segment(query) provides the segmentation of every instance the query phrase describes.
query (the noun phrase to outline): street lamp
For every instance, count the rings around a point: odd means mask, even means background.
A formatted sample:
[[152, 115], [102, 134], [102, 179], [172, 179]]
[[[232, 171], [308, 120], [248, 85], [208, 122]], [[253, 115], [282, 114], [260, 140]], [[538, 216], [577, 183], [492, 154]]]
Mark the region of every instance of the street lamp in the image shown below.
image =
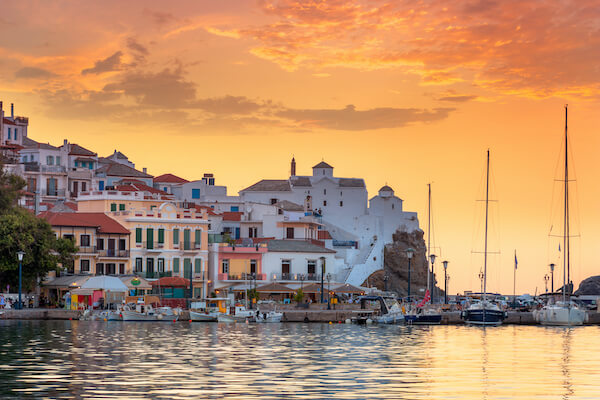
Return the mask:
[[444, 297], [444, 304], [448, 304], [447, 291], [447, 267], [449, 262], [448, 261], [444, 261], [442, 262], [444, 269], [445, 284], [444, 287], [445, 294]]
[[431, 290], [430, 297], [431, 299], [430, 301], [433, 305], [434, 301], [434, 289], [435, 285], [434, 280], [434, 264], [436, 257], [436, 255], [434, 254], [430, 254], [431, 268]]
[[551, 292], [554, 293], [554, 281], [553, 276], [555, 264], [554, 263], [550, 263], [552, 264], [549, 264], [551, 272]]
[[411, 248], [407, 248], [406, 251], [406, 255], [408, 259], [408, 291], [407, 295], [409, 304], [411, 301], [411, 260], [413, 256], [415, 250]]
[[321, 305], [324, 301], [324, 296], [323, 292], [324, 288], [324, 276], [326, 267], [325, 262], [325, 257], [320, 257], [321, 263], [321, 292], [320, 299]]
[[547, 294], [548, 290], [548, 281], [550, 280], [550, 276], [547, 274], [544, 275], [545, 287], [545, 291]]
[[446, 283], [448, 286], [448, 282], [449, 282], [451, 277], [448, 275], [446, 279]]
[[327, 273], [326, 278], [328, 283], [328, 287], [327, 308], [329, 310], [331, 309], [330, 296], [330, 281], [332, 277], [330, 273]]
[[17, 253], [19, 264], [19, 278], [18, 299], [18, 309], [22, 309], [23, 308], [22, 297], [22, 261], [25, 254], [23, 251], [18, 251]]

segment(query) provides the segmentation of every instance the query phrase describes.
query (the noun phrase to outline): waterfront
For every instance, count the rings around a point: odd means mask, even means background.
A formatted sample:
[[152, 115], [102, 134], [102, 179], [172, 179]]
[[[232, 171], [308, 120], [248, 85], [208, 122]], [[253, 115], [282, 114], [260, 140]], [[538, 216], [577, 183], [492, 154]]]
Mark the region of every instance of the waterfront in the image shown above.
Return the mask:
[[533, 399], [582, 399], [597, 398], [600, 387], [600, 353], [592, 349], [600, 329], [594, 326], [567, 329], [532, 326], [509, 326], [487, 329], [459, 326], [408, 327], [404, 326], [362, 326], [339, 324], [246, 324], [132, 323], [93, 321], [0, 321], [0, 379], [6, 383], [0, 386], [0, 398], [136, 398], [181, 399], [204, 398], [391, 399], [426, 399], [430, 398], [491, 399], [509, 398]]

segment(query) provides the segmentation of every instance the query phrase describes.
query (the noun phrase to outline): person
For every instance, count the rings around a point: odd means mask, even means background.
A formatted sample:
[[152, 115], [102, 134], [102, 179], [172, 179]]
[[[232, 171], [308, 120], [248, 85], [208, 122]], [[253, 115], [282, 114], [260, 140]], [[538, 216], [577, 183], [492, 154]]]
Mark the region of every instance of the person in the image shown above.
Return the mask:
[[3, 295], [0, 295], [0, 309], [4, 309], [6, 302], [5, 304], [5, 299]]

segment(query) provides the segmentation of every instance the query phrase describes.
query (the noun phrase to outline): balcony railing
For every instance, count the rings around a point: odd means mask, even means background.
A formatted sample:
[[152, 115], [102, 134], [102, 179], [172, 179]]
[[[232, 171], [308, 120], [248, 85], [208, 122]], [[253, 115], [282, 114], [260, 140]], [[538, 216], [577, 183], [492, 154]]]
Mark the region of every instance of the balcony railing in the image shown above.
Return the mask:
[[245, 274], [247, 273], [238, 274], [218, 273], [218, 280], [223, 281], [231, 281], [235, 280], [242, 281], [250, 281], [252, 280], [263, 281], [267, 278], [266, 274]]
[[89, 254], [93, 254], [97, 253], [97, 249], [96, 246], [82, 246], [80, 245], [79, 244], [77, 253]]
[[191, 242], [193, 241], [188, 242], [182, 241], [179, 245], [179, 249], [181, 249], [185, 251], [190, 251], [199, 250], [202, 248], [201, 243]]
[[[142, 242], [141, 245], [143, 249], [150, 250], [154, 250], [158, 251], [162, 250], [165, 246], [165, 244], [164, 243], [152, 242]], [[140, 243], [136, 243], [136, 244], [139, 248]]]
[[275, 273], [277, 274], [272, 274], [268, 277], [274, 280], [295, 281], [299, 282], [304, 281], [320, 281], [321, 277], [321, 274], [311, 274], [289, 273]]
[[150, 272], [146, 272], [145, 277], [148, 279], [157, 279], [165, 277], [171, 277], [172, 275], [172, 271], [156, 272], [158, 271], [152, 271]]
[[55, 189], [47, 188], [44, 195], [49, 196], [64, 197], [65, 195], [65, 189]]
[[105, 249], [103, 250], [98, 250], [98, 253], [100, 257], [107, 257], [124, 258], [128, 258], [129, 256], [129, 250], [106, 249]]
[[53, 173], [65, 173], [67, 169], [63, 166], [59, 165], [41, 165], [38, 163], [26, 163], [24, 164], [25, 168], [25, 172], [40, 172]]

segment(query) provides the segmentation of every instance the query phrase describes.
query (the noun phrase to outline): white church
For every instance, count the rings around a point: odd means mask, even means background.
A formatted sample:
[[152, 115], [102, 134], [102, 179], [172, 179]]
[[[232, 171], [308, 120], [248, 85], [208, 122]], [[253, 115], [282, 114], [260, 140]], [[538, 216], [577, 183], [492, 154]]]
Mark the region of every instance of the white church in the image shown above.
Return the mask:
[[291, 175], [288, 179], [274, 180], [262, 180], [240, 191], [238, 196], [242, 202], [249, 203], [275, 204], [287, 201], [303, 206], [305, 214], [318, 217], [321, 223], [321, 229], [328, 231], [331, 237], [331, 246], [336, 252], [336, 279], [355, 285], [361, 285], [370, 274], [383, 268], [384, 245], [392, 242], [392, 234], [397, 230], [409, 232], [419, 229], [419, 224], [416, 212], [404, 212], [402, 205], [403, 201], [395, 195], [393, 189], [387, 185], [382, 187], [376, 196], [368, 200], [368, 194], [364, 180], [360, 178], [345, 178], [335, 177], [332, 166], [323, 161], [314, 166], [312, 176], [296, 176], [296, 161], [291, 159]]

